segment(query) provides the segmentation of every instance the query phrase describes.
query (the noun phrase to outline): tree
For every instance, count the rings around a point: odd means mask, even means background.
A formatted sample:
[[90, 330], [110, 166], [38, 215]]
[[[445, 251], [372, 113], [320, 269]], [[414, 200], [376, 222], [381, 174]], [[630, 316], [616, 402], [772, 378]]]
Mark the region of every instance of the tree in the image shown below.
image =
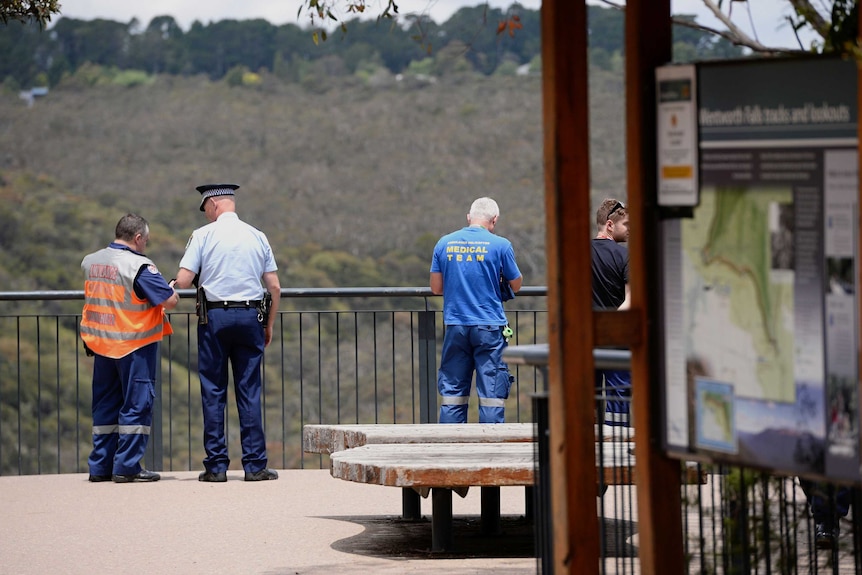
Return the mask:
[[[858, 29], [858, 0], [820, 0], [816, 5], [810, 0], [787, 0], [794, 10], [794, 15], [785, 17], [799, 39], [799, 49], [793, 49], [765, 46], [735, 25], [729, 16], [730, 4], [744, 2], [749, 0], [700, 0], [727, 28], [720, 30], [698, 24], [689, 15], [673, 19], [675, 24], [695, 29], [722, 38], [734, 46], [746, 47], [757, 53], [821, 52], [826, 53], [857, 54], [861, 48], [857, 45]], [[313, 26], [319, 26], [328, 21], [340, 22], [343, 30], [347, 28], [341, 15], [343, 11], [349, 14], [363, 14], [368, 7], [369, 0], [303, 0], [299, 13], [306, 9]], [[398, 0], [386, 0], [378, 18], [398, 19], [399, 14]], [[805, 47], [798, 35], [803, 29], [812, 31], [820, 38], [809, 47]], [[613, 0], [599, 0], [605, 4], [621, 11], [625, 11], [625, 6]], [[513, 4], [509, 12], [520, 10], [520, 4]], [[499, 31], [512, 29], [501, 24]], [[728, 14], [723, 13], [723, 6], [727, 6]], [[510, 20], [515, 16], [510, 14], [505, 17]], [[489, 10], [486, 2], [484, 10]]]
[[[857, 0], [823, 0], [816, 6], [809, 0], [788, 0], [794, 10], [794, 15], [785, 17], [795, 32], [801, 50], [807, 51], [799, 37], [799, 30], [810, 29], [820, 38], [809, 49], [816, 52], [850, 54], [858, 51], [857, 41], [858, 31], [858, 9]], [[702, 0], [705, 6], [727, 27], [727, 32], [720, 34], [736, 45], [746, 46], [757, 52], [784, 51], [764, 46], [738, 28], [722, 10], [724, 4], [729, 6], [733, 0]]]
[[42, 27], [50, 20], [52, 15], [59, 13], [60, 6], [58, 4], [57, 0], [0, 0], [0, 21], [6, 24], [11, 20], [16, 20], [25, 23], [32, 21], [37, 21]]

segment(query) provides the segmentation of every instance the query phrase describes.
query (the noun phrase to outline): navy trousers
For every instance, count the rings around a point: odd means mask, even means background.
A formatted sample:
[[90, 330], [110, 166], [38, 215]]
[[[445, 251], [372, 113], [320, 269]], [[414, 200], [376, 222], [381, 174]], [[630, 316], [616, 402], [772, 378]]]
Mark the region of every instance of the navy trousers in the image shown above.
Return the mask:
[[90, 475], [104, 475], [117, 474], [128, 475], [137, 474], [141, 469], [140, 461], [145, 453], [150, 433], [155, 392], [156, 371], [159, 357], [159, 343], [152, 343], [121, 358], [115, 359], [95, 355], [92, 389], [93, 439], [93, 449], [88, 459]]
[[265, 344], [263, 326], [258, 320], [258, 309], [253, 306], [249, 308], [209, 309], [207, 325], [198, 325], [199, 367], [204, 423], [204, 447], [207, 454], [203, 461], [205, 468], [213, 472], [227, 471], [230, 462], [225, 434], [226, 401], [229, 377], [228, 363], [233, 375], [242, 449], [242, 467], [247, 472], [255, 473], [267, 467], [266, 445], [262, 419], [261, 402], [262, 379], [261, 368]]

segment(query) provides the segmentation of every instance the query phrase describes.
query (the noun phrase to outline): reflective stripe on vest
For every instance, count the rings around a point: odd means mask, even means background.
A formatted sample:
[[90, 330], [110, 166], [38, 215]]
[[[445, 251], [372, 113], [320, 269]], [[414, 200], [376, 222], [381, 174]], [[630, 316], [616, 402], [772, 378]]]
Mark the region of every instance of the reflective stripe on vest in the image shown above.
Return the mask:
[[152, 306], [148, 301], [138, 298], [134, 291], [134, 280], [142, 265], [151, 265], [152, 261], [143, 256], [124, 250], [106, 248], [84, 258], [82, 265], [85, 276], [85, 304], [82, 312], [81, 337], [93, 352], [109, 358], [120, 358], [151, 343], [159, 341], [165, 336], [172, 333], [172, 329], [165, 316], [163, 306]]

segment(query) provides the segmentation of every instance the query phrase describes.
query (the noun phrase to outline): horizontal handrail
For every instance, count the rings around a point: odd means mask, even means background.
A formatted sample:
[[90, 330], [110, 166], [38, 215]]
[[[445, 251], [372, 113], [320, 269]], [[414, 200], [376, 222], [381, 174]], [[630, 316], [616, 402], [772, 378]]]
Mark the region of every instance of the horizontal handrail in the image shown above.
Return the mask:
[[[546, 366], [548, 362], [549, 348], [548, 344], [538, 344], [516, 345], [507, 347], [503, 353], [504, 358], [508, 363], [524, 365], [541, 366]], [[604, 370], [629, 370], [631, 366], [631, 351], [626, 349], [611, 349], [597, 348], [593, 350], [594, 368]]]
[[[335, 288], [281, 288], [281, 298], [306, 298], [349, 297], [437, 297], [429, 287], [339, 287]], [[18, 291], [0, 292], [0, 301], [72, 300], [83, 300], [84, 296], [83, 290], [62, 290], [58, 291]], [[518, 296], [547, 296], [547, 286], [525, 286], [518, 292]], [[183, 298], [195, 298], [195, 289], [180, 289], [176, 292]]]

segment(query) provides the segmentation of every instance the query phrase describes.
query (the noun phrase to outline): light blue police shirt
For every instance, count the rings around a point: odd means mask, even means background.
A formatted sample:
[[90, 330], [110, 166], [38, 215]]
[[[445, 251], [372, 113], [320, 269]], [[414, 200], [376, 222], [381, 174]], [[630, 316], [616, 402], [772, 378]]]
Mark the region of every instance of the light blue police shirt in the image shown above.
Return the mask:
[[199, 274], [199, 285], [203, 287], [208, 301], [232, 301], [261, 300], [265, 291], [260, 279], [264, 273], [278, 270], [267, 236], [259, 230], [240, 220], [236, 213], [228, 212], [220, 215], [217, 220], [195, 230], [190, 238], [179, 266]]

